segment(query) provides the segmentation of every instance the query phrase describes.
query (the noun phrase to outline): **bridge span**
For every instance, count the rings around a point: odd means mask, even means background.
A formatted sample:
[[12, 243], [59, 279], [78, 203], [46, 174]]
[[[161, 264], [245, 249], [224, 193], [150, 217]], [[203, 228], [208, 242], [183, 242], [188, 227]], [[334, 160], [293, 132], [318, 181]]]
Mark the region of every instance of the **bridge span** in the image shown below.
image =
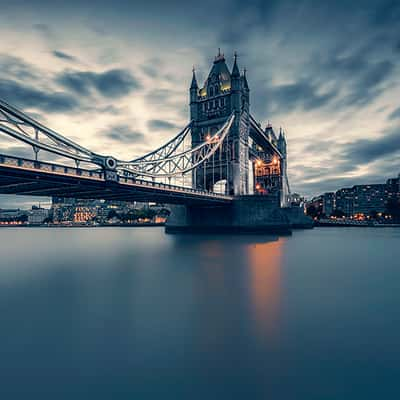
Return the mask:
[[131, 202], [136, 201], [142, 202], [146, 201], [169, 204], [196, 205], [210, 206], [228, 204], [232, 202], [233, 197], [228, 195], [213, 193], [202, 190], [195, 189], [125, 176], [114, 176], [114, 179], [107, 179], [106, 171], [96, 171], [15, 157], [0, 155], [0, 193], [31, 196], [64, 197], [70, 197], [82, 199], [94, 199], [127, 201]]

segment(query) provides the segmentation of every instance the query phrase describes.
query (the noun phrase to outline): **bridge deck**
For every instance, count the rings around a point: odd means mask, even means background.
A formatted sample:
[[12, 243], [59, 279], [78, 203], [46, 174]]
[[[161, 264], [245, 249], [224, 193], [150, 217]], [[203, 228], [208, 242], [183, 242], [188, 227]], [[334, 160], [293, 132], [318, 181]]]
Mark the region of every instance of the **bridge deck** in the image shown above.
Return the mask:
[[233, 198], [225, 195], [155, 182], [140, 180], [128, 177], [118, 177], [118, 181], [106, 180], [103, 172], [82, 169], [50, 163], [19, 158], [4, 155], [0, 155], [0, 193], [33, 196], [45, 196], [70, 197], [86, 199], [98, 199], [124, 201], [146, 201], [171, 204], [201, 204], [208, 205], [229, 204]]

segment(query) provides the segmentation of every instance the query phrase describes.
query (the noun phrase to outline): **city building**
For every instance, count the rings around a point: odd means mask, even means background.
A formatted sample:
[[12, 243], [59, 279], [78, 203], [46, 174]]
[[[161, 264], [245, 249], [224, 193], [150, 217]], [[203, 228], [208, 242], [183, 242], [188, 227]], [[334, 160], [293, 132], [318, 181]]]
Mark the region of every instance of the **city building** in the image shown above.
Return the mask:
[[335, 193], [333, 192], [327, 192], [322, 195], [322, 211], [325, 216], [330, 217], [333, 213], [335, 209], [336, 200]]
[[165, 221], [166, 216], [165, 211], [165, 207], [154, 203], [113, 201], [59, 198], [53, 198], [50, 212], [50, 216], [55, 224], [102, 224], [117, 223], [121, 222], [126, 223], [132, 223], [139, 221], [151, 222], [151, 220], [156, 220], [156, 215], [164, 219], [157, 218], [157, 222]]
[[307, 210], [312, 210], [312, 213], [319, 217], [322, 216], [328, 217], [334, 214], [352, 218], [366, 218], [379, 216], [384, 214], [388, 214], [388, 203], [392, 202], [391, 208], [400, 207], [400, 175], [396, 178], [389, 178], [386, 183], [378, 184], [371, 184], [355, 185], [350, 188], [342, 188], [335, 192], [328, 192], [318, 196], [307, 202], [306, 206]]
[[0, 209], [0, 225], [19, 225], [27, 222], [28, 218], [27, 213], [27, 211], [18, 209]]
[[335, 208], [335, 193], [331, 192], [328, 192], [321, 195], [314, 197], [311, 201], [307, 202], [306, 209], [313, 207], [312, 214], [315, 214], [315, 216], [322, 217], [320, 216], [328, 217], [332, 215]]
[[354, 201], [354, 192], [353, 188], [343, 188], [336, 191], [335, 196], [335, 210], [338, 211], [342, 212], [345, 216], [349, 217], [353, 215]]
[[371, 216], [377, 213], [384, 213], [386, 208], [387, 198], [387, 193], [388, 193], [386, 184], [374, 184], [370, 185], [357, 185], [353, 187], [353, 216], [359, 215], [362, 216]]
[[28, 223], [31, 225], [39, 225], [41, 224], [48, 218], [49, 214], [49, 210], [40, 207], [34, 206], [31, 207], [33, 208], [29, 211], [28, 216]]
[[386, 183], [387, 187], [387, 194], [388, 200], [391, 199], [399, 201], [400, 199], [400, 175], [396, 178], [394, 178], [388, 179]]

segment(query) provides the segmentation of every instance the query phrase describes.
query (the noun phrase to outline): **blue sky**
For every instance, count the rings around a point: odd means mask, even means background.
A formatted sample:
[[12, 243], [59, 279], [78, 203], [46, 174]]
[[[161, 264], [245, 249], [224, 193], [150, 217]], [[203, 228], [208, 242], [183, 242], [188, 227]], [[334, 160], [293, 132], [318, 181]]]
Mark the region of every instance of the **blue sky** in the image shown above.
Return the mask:
[[[381, 182], [400, 173], [400, 1], [245, 1], [106, 1], [35, 1], [0, 1], [0, 97], [30, 113], [45, 124], [95, 151], [127, 158], [147, 152], [173, 135], [188, 122], [188, 89], [194, 64], [200, 81], [205, 79], [218, 48], [222, 49], [230, 66], [234, 50], [238, 52], [240, 69], [246, 67], [251, 94], [251, 113], [262, 122], [271, 121], [276, 128], [283, 127], [287, 133], [289, 157], [289, 177], [292, 189], [307, 196], [353, 184]], [[1, 153], [31, 155], [31, 150], [0, 136]], [[32, 201], [0, 196], [0, 208]]]

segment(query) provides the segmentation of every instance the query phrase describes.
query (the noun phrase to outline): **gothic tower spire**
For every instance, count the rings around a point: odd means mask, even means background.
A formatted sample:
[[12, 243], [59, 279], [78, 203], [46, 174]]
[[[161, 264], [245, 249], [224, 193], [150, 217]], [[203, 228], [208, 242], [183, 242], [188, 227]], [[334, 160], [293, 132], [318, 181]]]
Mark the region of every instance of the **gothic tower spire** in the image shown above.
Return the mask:
[[192, 78], [191, 85], [190, 89], [198, 89], [198, 86], [195, 72], [195, 68], [193, 65], [192, 74]]
[[247, 71], [245, 67], [243, 74], [243, 84], [245, 89], [248, 90], [249, 90], [248, 82], [247, 81], [246, 73]]
[[234, 63], [231, 76], [234, 78], [240, 77], [240, 72], [237, 63], [237, 54], [235, 51], [234, 56]]

